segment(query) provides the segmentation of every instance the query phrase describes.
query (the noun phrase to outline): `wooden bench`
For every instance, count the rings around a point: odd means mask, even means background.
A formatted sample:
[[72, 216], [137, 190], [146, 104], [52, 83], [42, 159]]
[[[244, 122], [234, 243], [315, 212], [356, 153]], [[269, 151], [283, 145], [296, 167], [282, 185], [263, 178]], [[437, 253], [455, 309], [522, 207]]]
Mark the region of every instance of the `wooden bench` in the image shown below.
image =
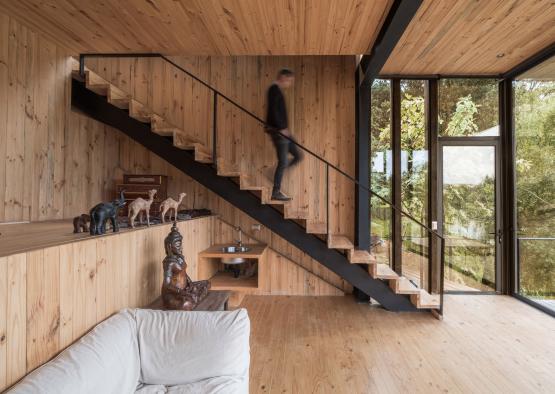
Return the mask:
[[[224, 311], [228, 310], [228, 303], [230, 296], [231, 292], [226, 290], [213, 290], [208, 293], [207, 297], [202, 300], [193, 310], [196, 311]], [[166, 310], [163, 304], [161, 297], [159, 297], [146, 307], [146, 309], [161, 310]]]

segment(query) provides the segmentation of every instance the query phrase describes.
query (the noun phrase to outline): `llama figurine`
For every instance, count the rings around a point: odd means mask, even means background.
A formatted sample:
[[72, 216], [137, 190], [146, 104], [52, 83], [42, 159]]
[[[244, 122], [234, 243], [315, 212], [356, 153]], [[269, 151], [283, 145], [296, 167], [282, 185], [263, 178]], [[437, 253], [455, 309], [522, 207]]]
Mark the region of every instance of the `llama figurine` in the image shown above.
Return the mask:
[[169, 211], [170, 217], [170, 221], [171, 219], [171, 212], [170, 210], [173, 209], [174, 213], [174, 221], [176, 221], [178, 208], [186, 194], [187, 193], [180, 193], [179, 195], [179, 199], [180, 200], [176, 201], [170, 197], [163, 201], [160, 206], [161, 218], [162, 223], [165, 223], [165, 216], [168, 211]]
[[129, 225], [133, 228], [135, 227], [134, 223], [137, 216], [140, 214], [139, 220], [141, 225], [143, 222], [144, 212], [146, 212], [147, 224], [150, 227], [149, 213], [152, 202], [157, 191], [156, 189], [153, 189], [148, 192], [149, 197], [148, 201], [140, 197], [136, 199], [130, 203], [128, 209], [128, 213]]

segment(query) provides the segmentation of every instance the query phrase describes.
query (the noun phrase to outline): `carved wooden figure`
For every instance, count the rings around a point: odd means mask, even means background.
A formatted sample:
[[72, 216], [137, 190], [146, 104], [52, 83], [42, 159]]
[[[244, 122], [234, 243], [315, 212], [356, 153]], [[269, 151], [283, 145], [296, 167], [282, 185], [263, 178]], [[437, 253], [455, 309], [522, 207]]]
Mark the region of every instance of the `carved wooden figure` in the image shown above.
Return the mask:
[[89, 232], [89, 228], [88, 224], [90, 221], [90, 215], [86, 214], [81, 214], [73, 219], [73, 221], [74, 233]]
[[137, 216], [140, 215], [139, 218], [140, 224], [143, 224], [144, 214], [146, 211], [147, 225], [150, 226], [150, 219], [149, 214], [151, 205], [154, 200], [154, 197], [157, 192], [157, 189], [151, 189], [148, 193], [150, 199], [146, 200], [140, 197], [136, 199], [130, 203], [128, 209], [128, 213], [129, 225], [134, 229], [134, 223]]
[[193, 282], [186, 272], [187, 265], [182, 252], [182, 237], [177, 228], [175, 221], [170, 232], [164, 241], [166, 256], [163, 261], [163, 273], [164, 277], [161, 291], [163, 304], [166, 309], [183, 310], [191, 310], [195, 308], [198, 303], [208, 295], [208, 291], [210, 287], [210, 282], [206, 280], [202, 281]]
[[117, 219], [118, 212], [125, 204], [124, 191], [121, 191], [120, 198], [112, 201], [113, 202], [104, 202], [97, 205], [91, 209], [90, 214], [91, 219], [90, 230], [90, 234], [93, 235], [105, 234], [106, 230], [106, 221], [110, 220], [113, 228], [113, 232], [119, 232], [119, 226]]
[[165, 221], [165, 216], [169, 211], [170, 216], [170, 220], [172, 220], [171, 217], [171, 211], [173, 208], [174, 214], [174, 222], [177, 218], [177, 216], [178, 208], [186, 194], [187, 193], [180, 193], [179, 196], [179, 200], [177, 201], [170, 197], [163, 201], [160, 206], [161, 218], [162, 223], [166, 222]]

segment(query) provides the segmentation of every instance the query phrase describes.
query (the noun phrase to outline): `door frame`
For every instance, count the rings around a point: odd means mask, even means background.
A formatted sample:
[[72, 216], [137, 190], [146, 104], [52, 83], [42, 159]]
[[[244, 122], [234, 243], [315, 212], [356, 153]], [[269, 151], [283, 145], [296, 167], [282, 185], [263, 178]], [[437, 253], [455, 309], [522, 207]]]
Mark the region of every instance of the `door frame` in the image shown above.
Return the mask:
[[502, 271], [503, 243], [505, 240], [503, 222], [503, 208], [501, 196], [501, 159], [502, 155], [501, 146], [501, 140], [500, 136], [464, 136], [460, 137], [440, 136], [437, 140], [437, 167], [438, 171], [437, 180], [437, 208], [438, 230], [442, 235], [444, 230], [443, 219], [443, 146], [493, 146], [495, 151], [495, 233], [495, 291], [445, 291], [446, 293], [455, 294], [499, 294], [502, 290]]

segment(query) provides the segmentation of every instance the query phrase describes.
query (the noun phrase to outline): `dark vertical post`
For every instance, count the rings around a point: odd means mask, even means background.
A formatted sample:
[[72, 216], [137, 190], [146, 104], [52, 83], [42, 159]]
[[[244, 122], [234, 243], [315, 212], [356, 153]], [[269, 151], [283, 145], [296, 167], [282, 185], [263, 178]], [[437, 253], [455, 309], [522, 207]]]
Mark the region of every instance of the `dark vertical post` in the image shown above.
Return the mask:
[[[438, 212], [438, 156], [437, 152], [438, 138], [438, 79], [430, 79], [427, 84], [427, 114], [426, 119], [427, 123], [428, 155], [428, 216], [427, 226], [433, 229], [432, 222], [439, 223]], [[428, 233], [428, 292], [437, 292], [439, 288], [438, 276], [439, 272], [438, 266], [439, 260], [439, 240], [437, 236]]]
[[[393, 180], [392, 191], [393, 205], [399, 208], [401, 207], [401, 92], [399, 79], [392, 79], [391, 86], [391, 108], [392, 130], [392, 164]], [[393, 269], [400, 275], [402, 275], [402, 220], [400, 212], [392, 209], [392, 217], [393, 265]]]
[[440, 245], [440, 267], [439, 272], [440, 276], [439, 285], [440, 303], [440, 307], [439, 314], [443, 316], [444, 296], [444, 277], [445, 255], [445, 238], [441, 238]]
[[217, 169], [217, 113], [218, 101], [217, 103], [218, 93], [214, 89], [213, 94], [213, 118], [212, 145], [212, 154], [213, 164]]
[[513, 109], [514, 100], [513, 98], [512, 79], [503, 79], [499, 84], [499, 115], [501, 139], [501, 161], [501, 195], [503, 196], [502, 203], [502, 237], [501, 249], [501, 292], [505, 294], [512, 294], [518, 291], [518, 270], [517, 263], [518, 261], [516, 240], [517, 232], [515, 187], [516, 185], [514, 164], [516, 159], [515, 152]]
[[330, 221], [329, 218], [329, 164], [325, 162], [325, 166], [326, 186], [326, 235], [328, 238], [328, 242], [330, 233], [329, 226]]
[[355, 225], [355, 244], [357, 249], [364, 250], [369, 250], [370, 246], [370, 196], [368, 191], [369, 187], [369, 165], [370, 145], [369, 141], [370, 123], [370, 106], [371, 82], [366, 81], [361, 84], [359, 82], [359, 69], [358, 67], [355, 74], [356, 124], [356, 150], [355, 154], [356, 166], [356, 178], [360, 185], [354, 185], [355, 189], [355, 202], [356, 206]]
[[79, 73], [82, 78], [86, 77], [85, 76], [85, 56], [84, 54], [80, 54], [79, 57]]

